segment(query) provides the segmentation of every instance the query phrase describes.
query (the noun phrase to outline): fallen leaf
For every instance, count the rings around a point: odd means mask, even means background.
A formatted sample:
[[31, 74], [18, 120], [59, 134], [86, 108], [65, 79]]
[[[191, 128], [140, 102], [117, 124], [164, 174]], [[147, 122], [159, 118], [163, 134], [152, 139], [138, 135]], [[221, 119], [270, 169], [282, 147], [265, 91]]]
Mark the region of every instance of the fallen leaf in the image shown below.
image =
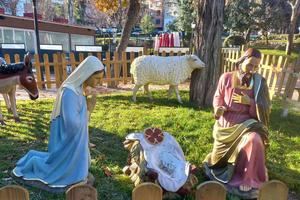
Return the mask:
[[111, 177], [112, 175], [111, 171], [108, 167], [104, 167], [102, 168], [104, 172], [104, 173], [106, 176]]

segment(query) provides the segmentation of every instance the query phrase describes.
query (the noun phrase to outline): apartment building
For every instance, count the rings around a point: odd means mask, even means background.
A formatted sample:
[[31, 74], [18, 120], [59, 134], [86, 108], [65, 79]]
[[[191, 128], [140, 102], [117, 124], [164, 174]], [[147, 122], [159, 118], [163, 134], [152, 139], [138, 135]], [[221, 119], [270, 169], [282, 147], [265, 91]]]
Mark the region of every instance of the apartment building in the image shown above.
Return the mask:
[[153, 19], [154, 24], [156, 29], [163, 30], [164, 26], [164, 0], [148, 0], [144, 2], [147, 4], [148, 4], [148, 13]]

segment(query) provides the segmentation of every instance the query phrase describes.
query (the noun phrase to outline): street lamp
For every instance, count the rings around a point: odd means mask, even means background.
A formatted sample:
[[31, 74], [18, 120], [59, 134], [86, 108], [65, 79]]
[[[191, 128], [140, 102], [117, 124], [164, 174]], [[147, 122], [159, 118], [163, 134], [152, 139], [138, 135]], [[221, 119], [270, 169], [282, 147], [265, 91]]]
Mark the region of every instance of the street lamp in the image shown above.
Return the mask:
[[39, 35], [38, 20], [37, 13], [36, 4], [36, 0], [32, 0], [33, 6], [34, 22], [35, 37], [36, 39], [36, 53], [39, 54], [40, 54], [40, 42]]
[[196, 25], [193, 21], [191, 24], [191, 28], [194, 29], [195, 29]]
[[193, 44], [194, 32], [196, 25], [193, 21], [191, 24], [192, 32], [190, 40], [190, 53], [193, 53]]
[[[36, 0], [32, 0], [33, 6], [34, 22], [35, 37], [36, 41], [36, 53], [38, 54], [39, 58], [39, 60], [41, 60], [40, 53], [40, 43], [39, 34], [38, 21], [36, 5]], [[43, 67], [40, 68], [42, 68], [41, 71], [41, 81], [44, 82]], [[44, 89], [45, 89], [45, 85], [43, 82], [42, 87]]]

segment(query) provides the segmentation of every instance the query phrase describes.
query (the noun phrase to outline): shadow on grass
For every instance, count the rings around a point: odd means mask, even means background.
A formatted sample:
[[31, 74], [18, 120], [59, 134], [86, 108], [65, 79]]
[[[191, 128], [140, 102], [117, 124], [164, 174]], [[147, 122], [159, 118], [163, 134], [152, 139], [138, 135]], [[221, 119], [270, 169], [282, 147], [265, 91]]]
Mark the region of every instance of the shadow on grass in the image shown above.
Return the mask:
[[144, 107], [160, 106], [171, 107], [178, 107], [187, 108], [195, 110], [211, 111], [211, 108], [200, 108], [196, 105], [192, 104], [189, 100], [189, 91], [180, 91], [181, 99], [182, 97], [183, 104], [180, 104], [177, 100], [176, 96], [174, 94], [169, 100], [167, 93], [167, 91], [161, 90], [157, 90], [152, 92], [153, 100], [150, 100], [147, 95], [141, 92], [138, 93], [136, 102], [133, 102], [132, 97], [132, 93], [113, 94], [101, 96], [101, 99], [112, 101], [115, 101], [126, 102], [129, 104], [133, 104]]
[[[97, 145], [95, 149], [91, 149], [92, 163], [90, 170], [94, 175], [96, 179], [95, 186], [97, 188], [100, 199], [127, 200], [131, 199], [131, 191], [133, 186], [129, 178], [125, 177], [121, 169], [125, 166], [128, 152], [123, 148], [122, 141], [125, 138], [118, 137], [117, 135], [95, 128], [91, 127], [89, 131], [91, 135], [91, 141]], [[21, 124], [9, 124], [11, 126], [1, 127], [0, 150], [0, 187], [7, 185], [14, 184], [21, 185], [9, 177], [10, 173], [15, 166], [15, 163], [26, 153], [30, 150], [47, 151], [47, 146], [45, 136], [48, 140], [48, 129], [44, 133], [45, 137], [41, 137], [40, 128], [41, 123], [46, 119], [42, 116], [36, 113], [28, 116], [22, 123], [26, 123], [30, 122], [36, 125], [32, 127], [31, 126], [23, 127], [22, 131], [18, 130]], [[20, 184], [25, 188], [29, 189], [31, 199], [40, 200], [61, 200], [65, 199], [65, 194], [53, 194], [48, 192]], [[23, 139], [22, 137], [26, 132], [32, 134], [36, 138], [35, 140]], [[107, 167], [112, 173], [112, 176], [105, 175], [104, 171]], [[28, 114], [31, 109], [23, 109], [24, 114]], [[26, 119], [30, 117], [30, 121]]]
[[[21, 119], [21, 123], [16, 123], [12, 120], [7, 120], [12, 118], [12, 115], [9, 113], [5, 113], [7, 126], [1, 126], [0, 129], [1, 130], [0, 135], [0, 187], [7, 185], [17, 184], [22, 186], [28, 189], [30, 194], [30, 199], [41, 200], [47, 199], [64, 200], [65, 198], [64, 194], [62, 195], [57, 194], [53, 194], [34, 188], [21, 184], [17, 182], [10, 177], [11, 172], [15, 166], [16, 162], [30, 150], [47, 151], [47, 141], [50, 128], [49, 124], [49, 120], [47, 115], [45, 115], [45, 111], [49, 113], [49, 110], [43, 109], [38, 109], [35, 107], [30, 108], [23, 103], [18, 105], [18, 111]], [[47, 104], [46, 102], [43, 103]]]
[[271, 146], [267, 150], [267, 156], [268, 160], [267, 164], [269, 171], [269, 175], [271, 179], [278, 179], [288, 184], [290, 190], [295, 190], [299, 195], [300, 191], [299, 182], [300, 177], [299, 168], [300, 159], [299, 155], [300, 149], [299, 141], [300, 127], [300, 113], [293, 112], [289, 112], [289, 115], [285, 118], [281, 117], [282, 110], [281, 105], [279, 101], [274, 101], [270, 118], [270, 125], [269, 129], [270, 133], [269, 137]]
[[[127, 176], [123, 175], [122, 169], [126, 164], [128, 153], [124, 148], [123, 145], [124, 138], [113, 133], [102, 130], [98, 128], [90, 127], [89, 131], [90, 135], [90, 141], [97, 146], [91, 149], [91, 154], [93, 161], [90, 171], [92, 172], [96, 179], [95, 187], [97, 188], [100, 199], [113, 199], [120, 200], [131, 199], [131, 191], [134, 187], [130, 180]], [[110, 171], [112, 175], [110, 177], [105, 173], [106, 169]]]

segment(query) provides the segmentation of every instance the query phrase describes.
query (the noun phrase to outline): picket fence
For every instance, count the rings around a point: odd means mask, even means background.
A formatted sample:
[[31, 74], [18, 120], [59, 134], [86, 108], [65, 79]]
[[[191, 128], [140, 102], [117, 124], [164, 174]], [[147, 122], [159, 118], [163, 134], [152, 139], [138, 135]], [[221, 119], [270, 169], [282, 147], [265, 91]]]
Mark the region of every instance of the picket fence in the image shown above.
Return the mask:
[[[105, 66], [105, 74], [102, 83], [112, 84], [117, 85], [121, 82], [125, 84], [132, 82], [132, 78], [129, 72], [130, 70], [130, 65], [135, 58], [142, 55], [175, 56], [189, 54], [188, 50], [183, 53], [179, 51], [174, 53], [173, 51], [167, 52], [166, 51], [160, 52], [151, 50], [143, 49], [143, 51], [135, 52], [122, 52], [121, 56], [117, 52], [87, 53], [88, 54], [81, 53], [77, 54], [71, 53], [68, 56], [64, 53], [58, 53], [51, 55], [52, 60], [49, 59], [50, 55], [44, 53], [42, 56], [34, 55], [34, 59], [33, 66], [36, 71], [37, 83], [39, 89], [44, 89], [59, 88], [61, 84], [67, 77], [69, 72], [75, 69], [78, 64], [84, 60], [87, 56], [92, 55], [97, 56], [102, 61]], [[285, 98], [291, 98], [295, 89], [300, 92], [296, 85], [300, 70], [300, 59], [292, 62], [289, 56], [282, 56], [266, 54], [262, 54], [262, 60], [259, 68], [259, 72], [267, 81], [271, 98], [277, 95], [282, 96]], [[221, 73], [227, 72], [235, 70], [235, 64], [237, 60], [241, 55], [243, 51], [238, 48], [224, 48], [221, 53], [220, 60], [220, 69]], [[6, 53], [4, 57], [7, 63], [11, 63], [11, 57]], [[16, 54], [14, 56], [14, 62], [20, 62], [20, 55]]]

